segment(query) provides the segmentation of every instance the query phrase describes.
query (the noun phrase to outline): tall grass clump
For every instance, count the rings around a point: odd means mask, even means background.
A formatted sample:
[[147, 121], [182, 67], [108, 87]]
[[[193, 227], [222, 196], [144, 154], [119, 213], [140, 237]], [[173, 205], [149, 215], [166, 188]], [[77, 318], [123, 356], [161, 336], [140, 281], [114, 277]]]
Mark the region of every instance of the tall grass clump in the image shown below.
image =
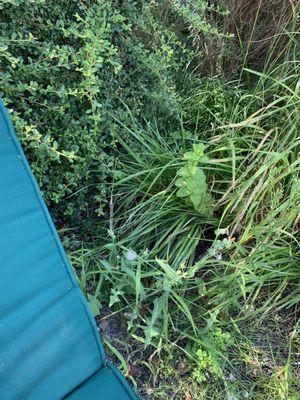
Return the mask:
[[[107, 235], [102, 245], [89, 249], [85, 246], [71, 255], [96, 316], [105, 305], [113, 315], [119, 315], [137, 349], [141, 345], [147, 356], [143, 362], [155, 377], [157, 368], [167, 381], [177, 368], [182, 382], [189, 375], [188, 386], [177, 390], [186, 396], [196, 384], [194, 398], [232, 398], [293, 399], [298, 389], [293, 382], [294, 377], [292, 349], [299, 325], [295, 316], [289, 335], [283, 375], [274, 360], [269, 377], [252, 368], [259, 352], [253, 342], [257, 332], [273, 318], [274, 313], [282, 313], [286, 316], [297, 315], [300, 297], [299, 280], [300, 242], [300, 167], [299, 150], [300, 72], [296, 9], [292, 2], [273, 38], [265, 41], [262, 47], [252, 38], [259, 38], [266, 16], [260, 12], [268, 8], [265, 3], [252, 5], [254, 20], [242, 32], [239, 17], [233, 15], [239, 48], [236, 53], [229, 47], [234, 46], [224, 24], [227, 14], [226, 8], [203, 7], [203, 3], [183, 2], [169, 2], [169, 9], [164, 8], [163, 15], [172, 14], [175, 25], [187, 40], [192, 61], [182, 70], [177, 88], [180, 100], [172, 118], [163, 118], [156, 108], [138, 118], [131, 110], [130, 102], [122, 102], [126, 120], [112, 110], [107, 113], [114, 127], [115, 159], [110, 168], [109, 205], [106, 216]], [[237, 54], [243, 54], [238, 74], [231, 70], [227, 79], [223, 74], [232, 61], [226, 55], [227, 50], [234, 60]], [[200, 58], [209, 48], [223, 48], [219, 58], [208, 59], [205, 68]], [[165, 384], [155, 398], [161, 398], [171, 389]], [[213, 37], [210, 23], [213, 19], [218, 20]]]
[[[124, 307], [128, 328], [134, 337], [147, 346], [152, 345], [158, 351], [171, 347], [180, 348], [193, 359], [198, 359], [193, 346], [204, 349], [211, 345], [210, 336], [218, 329], [231, 329], [232, 324], [257, 323], [272, 311], [297, 307], [300, 299], [299, 278], [300, 247], [299, 240], [300, 184], [299, 133], [299, 64], [293, 36], [281, 63], [259, 72], [244, 68], [242, 80], [223, 83], [217, 78], [204, 81], [197, 77], [178, 117], [180, 123], [161, 128], [155, 123], [147, 121], [137, 122], [131, 115], [131, 123], [125, 124], [112, 114], [117, 126], [116, 135], [119, 145], [118, 164], [111, 187], [108, 243], [84, 255], [84, 262], [91, 266], [88, 273], [92, 279], [101, 274], [103, 284], [102, 301], [109, 295], [111, 306]], [[196, 207], [191, 199], [198, 194], [204, 202], [202, 207]], [[184, 195], [179, 193], [179, 185], [184, 185]], [[192, 192], [201, 186], [203, 192]]]

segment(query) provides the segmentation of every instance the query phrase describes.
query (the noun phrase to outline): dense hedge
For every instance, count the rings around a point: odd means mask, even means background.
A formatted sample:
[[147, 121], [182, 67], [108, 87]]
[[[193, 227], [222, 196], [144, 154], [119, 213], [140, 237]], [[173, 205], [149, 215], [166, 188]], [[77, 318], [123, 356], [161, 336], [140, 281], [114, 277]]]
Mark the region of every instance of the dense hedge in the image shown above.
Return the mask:
[[[88, 209], [102, 213], [106, 197], [106, 183], [109, 178], [111, 167], [115, 161], [112, 150], [116, 144], [113, 136], [114, 126], [111, 114], [115, 114], [121, 120], [127, 118], [123, 104], [128, 105], [134, 114], [145, 116], [157, 106], [162, 113], [171, 114], [176, 107], [177, 97], [173, 79], [180, 64], [175, 49], [180, 45], [175, 36], [168, 32], [166, 25], [163, 32], [155, 18], [155, 7], [138, 2], [96, 1], [65, 0], [59, 1], [3, 0], [0, 4], [1, 11], [0, 24], [0, 88], [6, 104], [10, 111], [23, 146], [48, 203], [53, 211], [68, 218], [77, 217]], [[61, 201], [68, 198], [67, 202]]]

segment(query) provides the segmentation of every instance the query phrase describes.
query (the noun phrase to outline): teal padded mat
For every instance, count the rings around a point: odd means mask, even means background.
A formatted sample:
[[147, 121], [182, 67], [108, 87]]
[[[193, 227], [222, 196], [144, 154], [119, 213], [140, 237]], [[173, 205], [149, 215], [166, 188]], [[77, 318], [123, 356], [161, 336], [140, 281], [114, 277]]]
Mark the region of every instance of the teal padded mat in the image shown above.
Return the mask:
[[132, 393], [131, 391], [125, 382], [123, 377], [120, 373], [116, 368], [109, 364], [108, 363], [107, 367], [101, 369], [75, 391], [68, 395], [65, 399], [68, 400], [94, 399], [101, 400], [117, 400], [131, 398]]
[[0, 99], [0, 284], [0, 400], [59, 400], [64, 398], [77, 399], [100, 399], [112, 400], [138, 399], [126, 382], [114, 368], [108, 366], [95, 322], [91, 314], [85, 299], [77, 283], [52, 221], [5, 109]]

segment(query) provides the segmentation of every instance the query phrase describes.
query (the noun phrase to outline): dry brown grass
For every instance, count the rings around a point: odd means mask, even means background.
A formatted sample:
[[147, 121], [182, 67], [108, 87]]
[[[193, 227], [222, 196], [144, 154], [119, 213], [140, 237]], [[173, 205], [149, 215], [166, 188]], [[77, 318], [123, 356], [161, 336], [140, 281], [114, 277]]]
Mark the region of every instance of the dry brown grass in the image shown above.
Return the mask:
[[[261, 69], [272, 61], [279, 61], [284, 53], [289, 39], [289, 32], [299, 31], [300, 23], [299, 13], [300, 5], [300, 0], [207, 0], [208, 10], [204, 18], [224, 33], [224, 37], [211, 35], [204, 32], [191, 24], [188, 28], [193, 45], [199, 56], [197, 62], [199, 71], [214, 75], [224, 71], [229, 76], [234, 74], [246, 65], [253, 68]], [[217, 11], [219, 5], [222, 10], [228, 10], [228, 16]], [[227, 34], [233, 35], [231, 39], [226, 39]], [[190, 4], [196, 4], [196, 0], [190, 0]], [[215, 7], [216, 12], [212, 11]]]
[[226, 2], [230, 12], [225, 28], [227, 32], [234, 34], [233, 46], [236, 46], [236, 55], [242, 50], [243, 56], [247, 58], [248, 63], [255, 66], [259, 66], [263, 64], [268, 56], [272, 53], [272, 57], [278, 59], [283, 51], [288, 40], [287, 32], [299, 28], [299, 0], [230, 0]]

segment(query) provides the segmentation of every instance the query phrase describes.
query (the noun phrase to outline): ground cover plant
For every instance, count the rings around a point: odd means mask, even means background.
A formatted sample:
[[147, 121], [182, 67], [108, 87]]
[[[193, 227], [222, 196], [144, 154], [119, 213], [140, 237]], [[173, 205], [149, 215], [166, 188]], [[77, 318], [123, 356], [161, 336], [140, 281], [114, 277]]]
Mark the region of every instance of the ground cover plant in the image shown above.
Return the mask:
[[[252, 2], [160, 1], [71, 1], [64, 2], [22, 1], [1, 1], [0, 85], [4, 99], [11, 112], [21, 140], [53, 214], [75, 270], [102, 332], [107, 349], [136, 387], [142, 399], [297, 399], [300, 387], [299, 355], [300, 165], [299, 6], [293, 1]], [[266, 26], [271, 18], [275, 23]]]

